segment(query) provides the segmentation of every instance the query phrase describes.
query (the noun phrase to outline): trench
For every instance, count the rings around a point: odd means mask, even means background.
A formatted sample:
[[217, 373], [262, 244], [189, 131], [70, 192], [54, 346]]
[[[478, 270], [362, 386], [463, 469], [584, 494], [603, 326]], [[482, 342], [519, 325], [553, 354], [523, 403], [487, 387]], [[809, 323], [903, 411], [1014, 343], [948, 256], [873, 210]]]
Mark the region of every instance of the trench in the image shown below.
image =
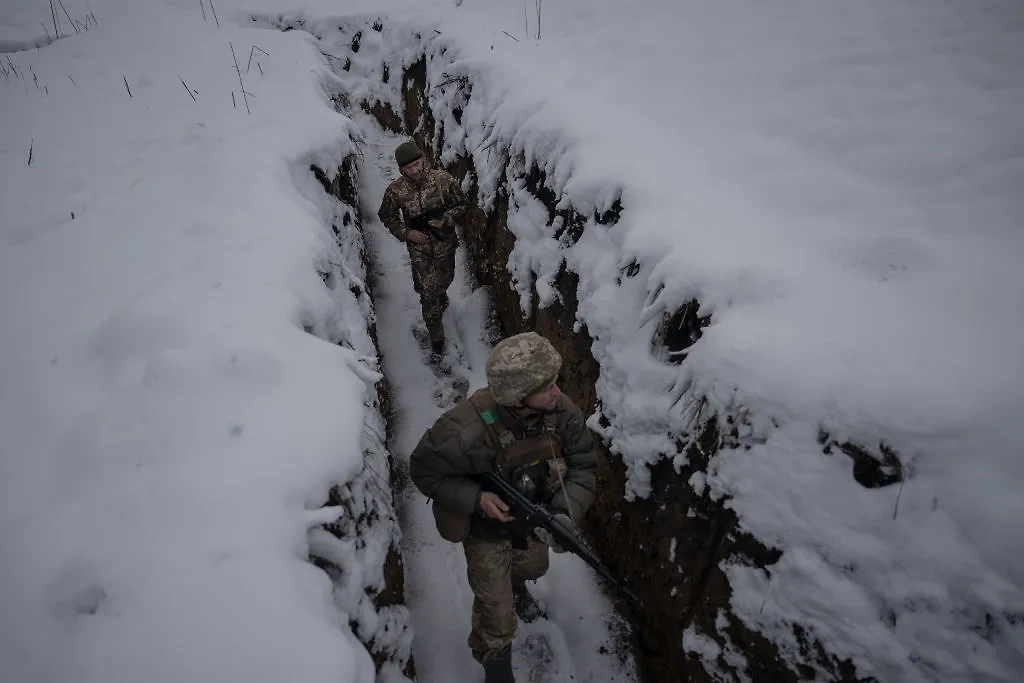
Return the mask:
[[[598, 390], [601, 369], [587, 325], [578, 319], [579, 275], [563, 263], [551, 283], [557, 294], [553, 302], [541, 306], [535, 292], [526, 308], [508, 266], [517, 236], [509, 227], [510, 193], [499, 190], [485, 209], [478, 206], [481, 189], [474, 171], [474, 159], [463, 153], [447, 164], [436, 162], [445, 144], [444, 123], [435, 120], [427, 55], [390, 61], [381, 48], [382, 20], [341, 22], [330, 37], [304, 27], [323, 42], [334, 70], [342, 76], [359, 70], [360, 65], [383, 62], [384, 81], [399, 92], [391, 101], [353, 98], [347, 91], [335, 94], [338, 109], [357, 121], [370, 139], [346, 187], [325, 188], [360, 208], [368, 282], [377, 317], [377, 338], [386, 377], [382, 389], [391, 478], [404, 537], [401, 558], [389, 555], [387, 600], [410, 606], [413, 632], [430, 644], [413, 645], [415, 671], [423, 681], [477, 680], [479, 671], [463, 643], [468, 630], [469, 595], [465, 584], [465, 564], [456, 546], [443, 543], [432, 528], [428, 510], [409, 485], [403, 459], [442, 407], [434, 380], [411, 331], [420, 315], [401, 246], [385, 232], [374, 216], [383, 185], [392, 164], [389, 146], [413, 137], [434, 161], [462, 181], [474, 207], [463, 231], [457, 277], [449, 293], [454, 311], [445, 319], [448, 329], [462, 335], [466, 378], [472, 386], [483, 386], [482, 365], [489, 344], [498, 338], [532, 329], [551, 340], [566, 361], [558, 381], [587, 415], [595, 414], [602, 428], [609, 425]], [[576, 671], [568, 679], [556, 676], [549, 680], [644, 680], [653, 683], [678, 681], [794, 681], [813, 679], [849, 682], [875, 680], [861, 676], [851, 661], [832, 655], [822, 642], [795, 622], [791, 626], [797, 647], [769, 641], [730, 610], [732, 590], [724, 567], [732, 563], [760, 569], [767, 577], [782, 554], [744, 532], [726, 501], [690, 484], [692, 477], [708, 471], [717, 453], [726, 448], [749, 447], [747, 416], [741, 411], [718, 415], [699, 401], [690, 430], [672, 435], [682, 466], [674, 464], [671, 452], [651, 465], [651, 494], [643, 499], [627, 495], [629, 470], [600, 438], [599, 496], [583, 522], [585, 536], [611, 570], [638, 593], [647, 605], [642, 614], [632, 613], [606, 589], [603, 597], [616, 607], [612, 615], [574, 614], [579, 619], [602, 619], [605, 637], [592, 651], [571, 650], [563, 633], [556, 648], [570, 660]], [[624, 209], [618, 198], [604, 211], [578, 209], [573, 203], [559, 202], [538, 159], [515, 178], [547, 211], [559, 241], [571, 247], [591, 225], [615, 225]], [[701, 301], [694, 300], [664, 314], [650, 345], [650, 352], [671, 365], [681, 363], [711, 320], [698, 314]], [[890, 486], [903, 480], [897, 454], [848, 442], [839, 443], [823, 432], [818, 439], [823, 453], [841, 452], [852, 460], [854, 478], [862, 487]], [[475, 86], [468, 78], [460, 80], [461, 104], [455, 118], [461, 117]], [[626, 282], [643, 269], [644, 264], [628, 263], [619, 275]], [[694, 633], [711, 646], [696, 648], [683, 646]], [[542, 590], [539, 597], [555, 600], [553, 587]], [[511, 179], [508, 165], [499, 185]], [[427, 615], [447, 614], [445, 621]]]
[[[381, 131], [368, 116], [355, 116], [366, 134], [359, 189], [364, 196], [361, 221], [374, 300], [380, 355], [393, 399], [388, 440], [395, 474], [393, 480], [396, 505], [403, 532], [401, 547], [405, 570], [405, 595], [415, 639], [413, 654], [419, 681], [477, 680], [482, 672], [467, 648], [472, 600], [461, 547], [439, 539], [428, 503], [407, 478], [407, 457], [422, 433], [458, 397], [447, 374], [437, 375], [427, 363], [418, 298], [413, 290], [406, 249], [374, 218], [375, 206], [387, 182], [394, 177], [392, 150], [403, 138]], [[552, 571], [534, 586], [534, 593], [548, 608], [550, 619], [532, 624], [521, 624], [514, 648], [514, 664], [520, 680], [551, 681], [588, 680], [626, 683], [636, 680], [627, 643], [621, 637], [627, 625], [606, 605], [587, 599], [573, 605], [562, 597], [567, 590], [598, 591], [594, 578], [580, 578], [581, 563], [573, 558], [552, 558]], [[501, 335], [490, 297], [469, 272], [466, 249], [457, 254], [456, 278], [449, 290], [450, 305], [444, 320], [448, 339], [458, 352], [448, 351], [453, 376], [463, 378], [472, 389], [486, 383], [482, 367], [491, 346]], [[533, 648], [542, 639], [544, 649]]]

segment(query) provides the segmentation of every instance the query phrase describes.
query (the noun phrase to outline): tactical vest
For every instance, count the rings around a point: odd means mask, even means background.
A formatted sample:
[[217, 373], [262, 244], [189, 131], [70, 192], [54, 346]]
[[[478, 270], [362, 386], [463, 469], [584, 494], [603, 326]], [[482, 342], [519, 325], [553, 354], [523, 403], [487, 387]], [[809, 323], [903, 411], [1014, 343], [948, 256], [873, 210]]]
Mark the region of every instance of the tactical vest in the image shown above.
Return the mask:
[[[469, 399], [487, 430], [487, 441], [498, 453], [494, 469], [533, 502], [545, 502], [559, 489], [558, 482], [559, 475], [565, 475], [562, 440], [558, 432], [558, 414], [543, 415], [539, 432], [531, 435], [523, 434], [518, 437], [501, 421], [499, 408], [489, 390], [483, 389], [475, 393]], [[563, 468], [556, 473], [557, 466]]]
[[[562, 489], [562, 482], [567, 470], [563, 455], [563, 445], [558, 430], [558, 414], [549, 414], [542, 418], [540, 432], [532, 434], [521, 434], [518, 438], [501, 420], [499, 407], [486, 387], [474, 393], [468, 400], [485, 426], [485, 441], [497, 453], [494, 469], [534, 502], [545, 502]], [[478, 514], [464, 515], [442, 505], [435, 500], [432, 507], [436, 525], [441, 536], [451, 542], [462, 543], [474, 528], [486, 536], [504, 537], [508, 534], [507, 525]]]

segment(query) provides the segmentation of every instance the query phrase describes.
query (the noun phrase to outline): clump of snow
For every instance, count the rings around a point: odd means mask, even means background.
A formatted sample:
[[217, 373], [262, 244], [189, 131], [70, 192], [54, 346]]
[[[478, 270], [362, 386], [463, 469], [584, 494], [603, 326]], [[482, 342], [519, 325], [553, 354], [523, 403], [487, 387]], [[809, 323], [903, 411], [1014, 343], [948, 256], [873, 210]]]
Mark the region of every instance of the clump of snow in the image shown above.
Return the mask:
[[721, 653], [721, 647], [713, 640], [697, 632], [695, 628], [691, 626], [684, 630], [682, 646], [684, 650], [698, 654], [703, 659], [712, 661], [718, 657]]
[[531, 310], [533, 292], [537, 294], [539, 304], [544, 307], [550, 306], [558, 300], [558, 294], [554, 286], [554, 281], [563, 262], [563, 257], [559, 251], [559, 242], [553, 235], [558, 226], [549, 224], [547, 208], [526, 188], [525, 175], [528, 170], [520, 166], [517, 173], [517, 163], [513, 161], [508, 168], [510, 178], [508, 182], [509, 204], [507, 227], [516, 239], [509, 262], [515, 284], [520, 296], [520, 305], [523, 311]]
[[706, 488], [706, 475], [701, 470], [693, 473], [688, 481], [697, 496], [702, 496]]
[[717, 681], [739, 680], [746, 683], [753, 680], [750, 675], [746, 658], [734, 645], [725, 631], [728, 621], [720, 611], [715, 622], [717, 636], [726, 644], [724, 648], [714, 639], [700, 632], [692, 624], [683, 630], [682, 647], [686, 652], [696, 655], [700, 660], [705, 671]]

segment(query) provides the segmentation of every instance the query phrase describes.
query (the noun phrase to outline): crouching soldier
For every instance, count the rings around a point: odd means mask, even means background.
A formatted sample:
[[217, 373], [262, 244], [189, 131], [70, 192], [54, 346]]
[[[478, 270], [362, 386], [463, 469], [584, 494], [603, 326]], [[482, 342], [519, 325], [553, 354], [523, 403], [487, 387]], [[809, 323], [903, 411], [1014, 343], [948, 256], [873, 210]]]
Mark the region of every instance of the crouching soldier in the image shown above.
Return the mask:
[[394, 155], [401, 175], [386, 188], [378, 214], [379, 219], [395, 237], [408, 245], [414, 288], [420, 298], [422, 314], [435, 360], [439, 360], [444, 351], [445, 341], [442, 318], [448, 304], [447, 290], [454, 278], [457, 237], [456, 226], [464, 222], [467, 199], [457, 181], [444, 170], [430, 169], [422, 152], [414, 142], [408, 141], [398, 146]]
[[593, 442], [580, 409], [560, 391], [555, 381], [563, 361], [550, 342], [532, 331], [507, 338], [494, 347], [485, 366], [488, 385], [453, 407], [428, 428], [411, 455], [411, 477], [418, 489], [431, 499], [438, 530], [445, 539], [463, 544], [470, 586], [474, 594], [469, 645], [474, 656], [484, 667], [486, 683], [512, 683], [511, 650], [518, 617], [529, 622], [541, 613], [524, 582], [542, 577], [548, 569], [548, 542], [558, 551], [546, 530], [538, 529], [519, 538], [508, 506], [497, 494], [483, 489], [476, 475], [496, 471], [534, 502], [545, 505], [561, 525], [571, 531], [593, 501], [597, 460]]

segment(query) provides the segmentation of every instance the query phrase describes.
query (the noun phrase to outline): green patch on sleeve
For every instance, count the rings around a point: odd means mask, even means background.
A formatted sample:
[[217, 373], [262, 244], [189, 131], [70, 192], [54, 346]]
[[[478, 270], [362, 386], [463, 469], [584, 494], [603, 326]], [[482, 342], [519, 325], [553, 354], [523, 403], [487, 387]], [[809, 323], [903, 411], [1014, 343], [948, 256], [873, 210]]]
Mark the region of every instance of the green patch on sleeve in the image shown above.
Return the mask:
[[480, 414], [481, 418], [486, 425], [491, 425], [496, 423], [499, 419], [499, 414], [497, 408], [492, 408]]

